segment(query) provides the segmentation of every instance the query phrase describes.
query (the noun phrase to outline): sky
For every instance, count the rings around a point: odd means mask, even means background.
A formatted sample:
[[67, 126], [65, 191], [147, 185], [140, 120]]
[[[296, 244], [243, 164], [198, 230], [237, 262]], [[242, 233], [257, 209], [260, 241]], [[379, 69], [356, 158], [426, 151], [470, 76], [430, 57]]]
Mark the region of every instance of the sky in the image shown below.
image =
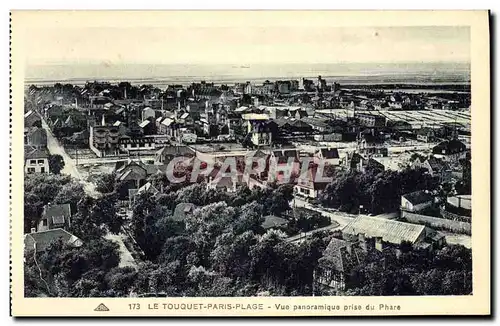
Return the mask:
[[24, 51], [28, 65], [62, 64], [124, 64], [243, 64], [312, 63], [328, 63], [351, 62], [355, 63], [386, 62], [470, 62], [470, 27], [451, 26], [335, 27], [327, 23], [314, 25], [289, 23], [285, 25], [261, 23], [257, 24], [241, 24], [237, 23], [217, 24], [172, 23], [166, 24], [133, 24], [97, 23], [85, 22], [71, 24], [67, 22], [61, 25], [56, 19], [55, 23], [39, 22], [28, 26], [25, 30]]

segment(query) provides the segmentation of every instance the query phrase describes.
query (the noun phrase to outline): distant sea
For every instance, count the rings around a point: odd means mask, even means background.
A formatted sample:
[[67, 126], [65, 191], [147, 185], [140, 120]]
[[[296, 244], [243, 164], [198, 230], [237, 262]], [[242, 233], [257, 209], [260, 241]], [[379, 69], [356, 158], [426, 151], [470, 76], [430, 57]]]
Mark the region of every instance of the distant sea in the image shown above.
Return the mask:
[[259, 64], [243, 65], [221, 64], [216, 65], [184, 64], [159, 65], [145, 64], [104, 64], [78, 64], [38, 65], [26, 67], [26, 84], [52, 84], [58, 82], [80, 85], [93, 80], [114, 82], [127, 80], [134, 84], [152, 84], [159, 87], [165, 87], [170, 84], [188, 84], [201, 81], [213, 82], [217, 84], [233, 84], [239, 82], [250, 81], [258, 83], [268, 80], [310, 78], [316, 78], [320, 75], [329, 82], [337, 81], [341, 84], [390, 84], [394, 83], [407, 84], [465, 84], [470, 83], [470, 63], [347, 63], [325, 64]]

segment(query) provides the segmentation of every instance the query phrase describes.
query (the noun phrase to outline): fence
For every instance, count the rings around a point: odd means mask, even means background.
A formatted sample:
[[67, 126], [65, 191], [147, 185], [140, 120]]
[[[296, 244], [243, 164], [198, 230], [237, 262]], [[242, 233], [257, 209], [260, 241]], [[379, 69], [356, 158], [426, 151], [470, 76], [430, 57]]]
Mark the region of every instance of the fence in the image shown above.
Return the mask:
[[409, 222], [413, 223], [426, 225], [434, 228], [440, 230], [446, 230], [458, 233], [466, 234], [471, 235], [471, 223], [459, 221], [424, 215], [417, 214], [408, 212], [403, 210], [402, 213], [402, 217]]

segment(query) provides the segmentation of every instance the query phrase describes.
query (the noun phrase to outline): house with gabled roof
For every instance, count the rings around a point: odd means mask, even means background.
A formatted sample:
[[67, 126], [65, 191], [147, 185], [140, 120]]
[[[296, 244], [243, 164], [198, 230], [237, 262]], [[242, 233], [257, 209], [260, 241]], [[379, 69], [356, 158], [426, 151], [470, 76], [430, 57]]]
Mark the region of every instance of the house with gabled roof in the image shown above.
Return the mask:
[[185, 145], [177, 146], [168, 145], [163, 147], [155, 153], [155, 164], [157, 165], [168, 164], [173, 158], [178, 157], [185, 157], [187, 160], [196, 156], [196, 151], [190, 147]]
[[275, 149], [271, 151], [269, 159], [269, 176], [270, 180], [278, 180], [282, 179], [286, 175], [291, 176], [292, 173], [299, 173], [300, 169], [300, 154], [298, 149], [294, 148], [289, 148], [285, 149]]
[[29, 145], [25, 145], [24, 149], [25, 169], [24, 170], [26, 174], [37, 173], [50, 173], [49, 164], [49, 160], [48, 162], [49, 154], [47, 148], [37, 148]]
[[38, 225], [37, 231], [44, 231], [58, 228], [65, 229], [70, 227], [71, 223], [71, 219], [72, 213], [70, 204], [46, 204], [43, 210], [42, 217]]
[[315, 282], [317, 285], [336, 290], [344, 290], [349, 282], [349, 276], [354, 268], [365, 261], [379, 261], [383, 256], [382, 252], [375, 249], [373, 239], [367, 239], [364, 234], [359, 234], [357, 239], [351, 239], [354, 241], [347, 241], [343, 239], [332, 238], [324, 251], [322, 256], [318, 261], [318, 266], [315, 272]]
[[434, 201], [434, 198], [428, 191], [420, 190], [405, 194], [401, 196], [401, 209], [406, 211], [413, 212], [418, 212], [423, 210], [433, 205]]
[[461, 158], [465, 157], [467, 150], [466, 145], [462, 142], [456, 139], [448, 140], [442, 142], [435, 146], [432, 150], [433, 154], [438, 156], [442, 158], [447, 161], [456, 161]]
[[[298, 195], [303, 196], [310, 198], [318, 198], [319, 196], [325, 189], [329, 182], [321, 181], [321, 177], [317, 175], [318, 171], [318, 166], [311, 166], [305, 173], [301, 175], [296, 179], [296, 183], [294, 187], [294, 190]], [[323, 178], [326, 176], [322, 176]]]
[[34, 232], [24, 235], [24, 251], [30, 251], [41, 252], [45, 250], [53, 243], [60, 241], [64, 244], [76, 248], [82, 246], [83, 244], [82, 240], [70, 233], [60, 228], [56, 228], [58, 229], [54, 229], [38, 232]]
[[24, 129], [24, 143], [25, 145], [29, 145], [35, 148], [40, 149], [47, 148], [47, 134], [45, 129], [37, 127], [28, 127]]
[[36, 122], [41, 123], [41, 119], [40, 117], [35, 111], [31, 110], [24, 114], [24, 126], [27, 127], [33, 127]]

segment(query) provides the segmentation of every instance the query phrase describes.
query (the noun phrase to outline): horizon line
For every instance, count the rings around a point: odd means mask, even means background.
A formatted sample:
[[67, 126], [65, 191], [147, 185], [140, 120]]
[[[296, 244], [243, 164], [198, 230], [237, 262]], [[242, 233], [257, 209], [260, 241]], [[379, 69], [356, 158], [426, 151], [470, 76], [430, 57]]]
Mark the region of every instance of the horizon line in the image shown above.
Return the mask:
[[26, 66], [39, 66], [62, 65], [104, 65], [108, 66], [119, 65], [207, 65], [205, 66], [214, 65], [223, 65], [232, 66], [236, 65], [240, 66], [263, 65], [313, 65], [336, 64], [371, 64], [375, 65], [380, 64], [441, 64], [471, 64], [471, 60], [461, 60], [453, 61], [455, 60], [445, 61], [441, 60], [433, 61], [354, 61], [319, 62], [265, 62], [261, 63], [257, 62], [252, 63], [238, 62], [230, 63], [226, 62], [214, 63], [192, 62], [163, 63], [157, 62], [149, 62], [151, 63], [144, 62], [140, 63], [134, 62], [125, 62], [115, 63], [104, 60], [100, 61], [96, 60], [97, 61], [81, 62], [56, 62], [34, 63], [26, 63]]

